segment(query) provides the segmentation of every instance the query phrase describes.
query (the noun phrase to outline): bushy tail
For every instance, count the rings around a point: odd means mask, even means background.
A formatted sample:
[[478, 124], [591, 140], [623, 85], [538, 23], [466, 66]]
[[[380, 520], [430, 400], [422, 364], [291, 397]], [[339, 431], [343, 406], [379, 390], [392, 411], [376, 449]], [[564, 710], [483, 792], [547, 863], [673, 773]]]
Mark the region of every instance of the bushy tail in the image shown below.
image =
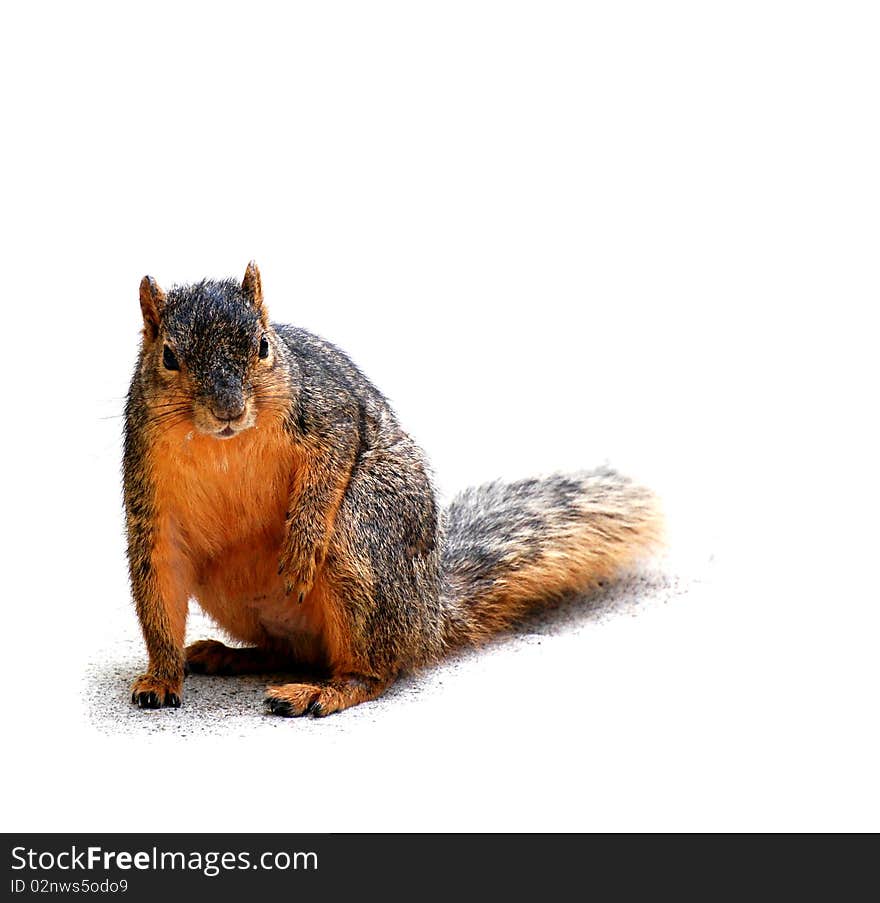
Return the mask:
[[446, 539], [442, 557], [443, 599], [447, 645], [452, 647], [479, 643], [531, 610], [563, 595], [588, 589], [599, 579], [612, 577], [659, 543], [663, 523], [655, 495], [607, 467], [593, 471], [506, 483], [497, 482], [466, 490], [453, 499], [446, 512]]

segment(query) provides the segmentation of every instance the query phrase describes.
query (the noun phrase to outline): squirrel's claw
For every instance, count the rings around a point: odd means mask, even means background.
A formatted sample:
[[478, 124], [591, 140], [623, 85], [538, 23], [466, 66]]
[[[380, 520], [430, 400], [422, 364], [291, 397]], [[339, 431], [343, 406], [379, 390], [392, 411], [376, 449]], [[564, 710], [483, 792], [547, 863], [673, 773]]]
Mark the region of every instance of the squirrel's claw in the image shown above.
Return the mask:
[[291, 557], [289, 553], [281, 559], [279, 567], [279, 574], [287, 572], [284, 582], [284, 591], [286, 596], [295, 595], [298, 604], [302, 604], [305, 598], [310, 592], [314, 584], [317, 570], [317, 554], [310, 559], [306, 558], [306, 563], [296, 567], [292, 566]]
[[[285, 594], [289, 596], [294, 592], [295, 586], [294, 582], [286, 582], [285, 587]], [[297, 604], [302, 604], [304, 600], [306, 594], [308, 590], [301, 588], [298, 593]]]
[[157, 709], [164, 706], [176, 708], [180, 708], [181, 702], [180, 697], [174, 693], [169, 693], [165, 695], [164, 701], [160, 701], [158, 694], [152, 691], [147, 692], [137, 693], [132, 693], [132, 703], [137, 705], [140, 709]]

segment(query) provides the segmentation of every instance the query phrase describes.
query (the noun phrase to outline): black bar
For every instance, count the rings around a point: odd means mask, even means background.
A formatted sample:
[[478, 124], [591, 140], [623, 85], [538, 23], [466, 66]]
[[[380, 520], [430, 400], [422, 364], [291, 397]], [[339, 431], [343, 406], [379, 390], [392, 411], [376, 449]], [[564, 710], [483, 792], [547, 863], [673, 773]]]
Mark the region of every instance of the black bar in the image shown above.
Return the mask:
[[577, 898], [652, 900], [672, 894], [675, 900], [687, 894], [707, 901], [737, 893], [751, 898], [777, 894], [787, 900], [796, 886], [807, 880], [811, 894], [831, 893], [830, 899], [858, 899], [861, 865], [867, 864], [848, 840], [841, 842], [825, 837], [748, 837], [601, 835], [476, 835], [234, 834], [5, 834], [6, 868], [1, 894], [7, 899], [117, 899], [123, 901], [173, 901], [197, 893], [200, 899], [213, 892], [249, 903], [320, 892], [326, 899], [381, 894], [381, 899], [447, 899], [453, 903], [477, 893], [511, 893], [517, 899], [551, 900]]

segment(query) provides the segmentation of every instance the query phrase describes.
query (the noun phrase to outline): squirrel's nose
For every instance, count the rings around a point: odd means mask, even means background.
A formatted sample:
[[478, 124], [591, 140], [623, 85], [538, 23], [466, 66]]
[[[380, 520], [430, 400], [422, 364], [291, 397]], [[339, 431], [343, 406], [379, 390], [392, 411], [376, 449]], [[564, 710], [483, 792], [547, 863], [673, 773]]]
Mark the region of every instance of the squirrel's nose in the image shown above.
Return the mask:
[[237, 419], [244, 413], [245, 409], [244, 400], [239, 397], [226, 397], [228, 398], [216, 399], [212, 402], [210, 407], [213, 414], [218, 420], [225, 421], [229, 421]]

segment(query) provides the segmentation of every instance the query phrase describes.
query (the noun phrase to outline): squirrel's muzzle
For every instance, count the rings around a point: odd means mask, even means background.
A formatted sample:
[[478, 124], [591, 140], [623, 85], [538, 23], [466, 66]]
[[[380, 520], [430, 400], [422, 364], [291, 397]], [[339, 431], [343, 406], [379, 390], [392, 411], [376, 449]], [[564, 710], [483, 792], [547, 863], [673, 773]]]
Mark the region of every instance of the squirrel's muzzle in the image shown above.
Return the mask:
[[239, 393], [224, 393], [213, 398], [209, 406], [212, 414], [219, 420], [223, 421], [236, 420], [244, 414], [245, 410], [245, 404], [243, 396]]
[[211, 387], [206, 400], [207, 406], [211, 412], [218, 420], [225, 421], [235, 420], [244, 414], [246, 406], [241, 381], [226, 374], [217, 374], [211, 381]]

